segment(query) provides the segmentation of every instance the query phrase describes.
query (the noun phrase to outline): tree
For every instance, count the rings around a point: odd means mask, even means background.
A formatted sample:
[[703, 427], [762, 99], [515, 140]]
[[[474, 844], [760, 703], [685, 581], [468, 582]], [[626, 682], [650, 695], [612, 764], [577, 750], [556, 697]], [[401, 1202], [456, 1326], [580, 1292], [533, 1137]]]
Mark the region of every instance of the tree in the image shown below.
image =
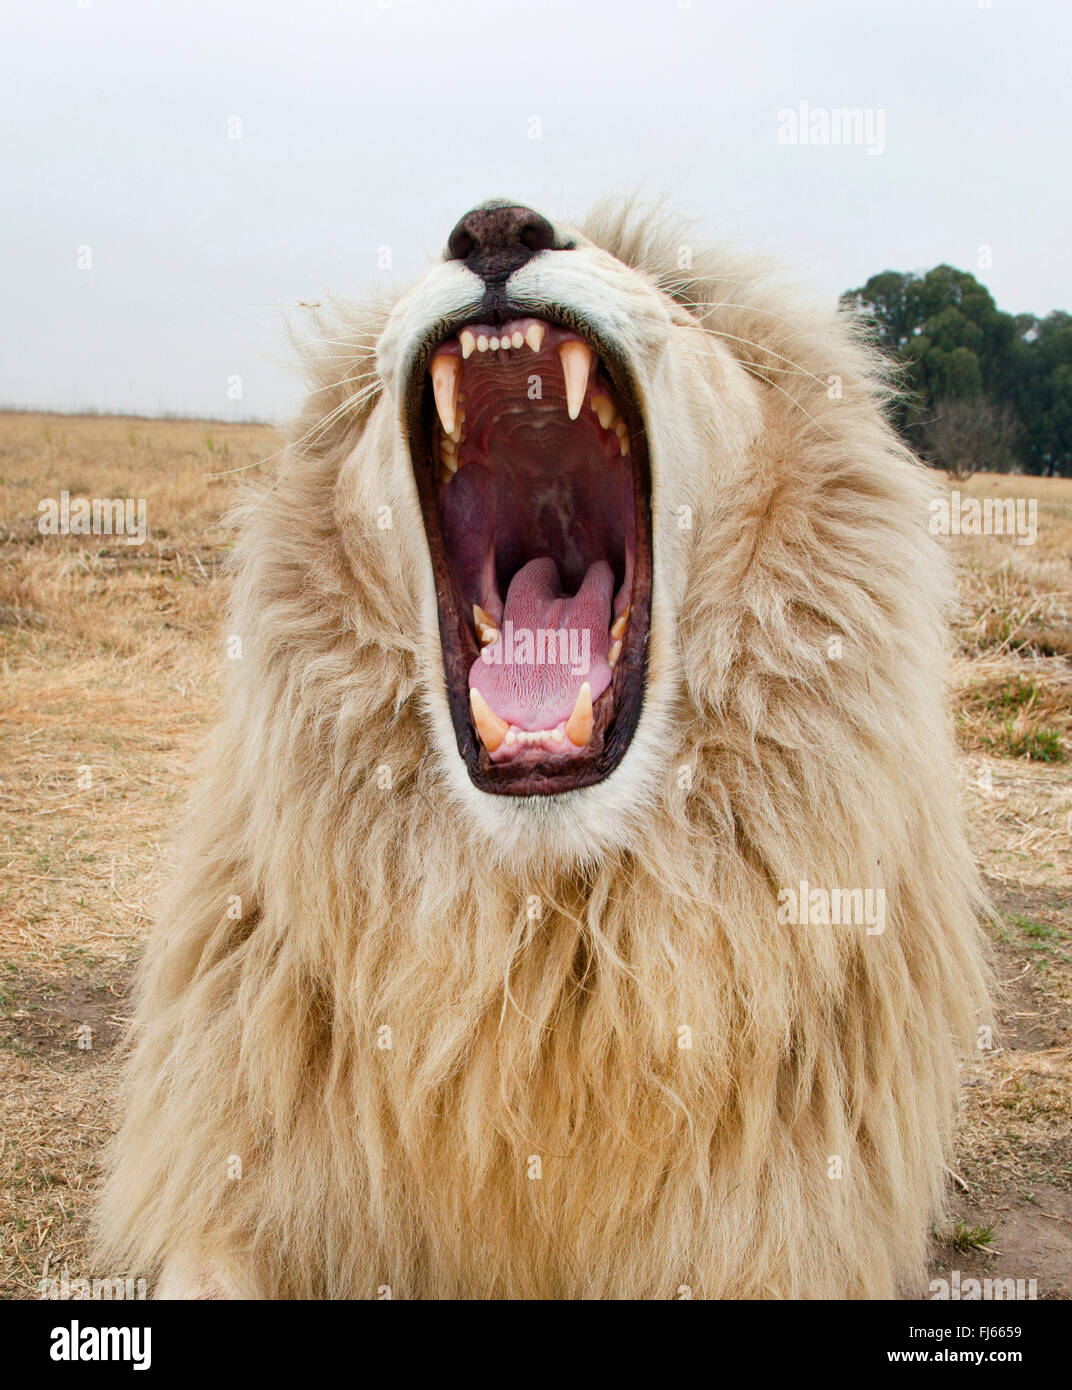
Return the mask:
[[904, 366], [904, 390], [894, 405], [893, 422], [913, 447], [930, 457], [961, 459], [969, 438], [991, 466], [1016, 466], [1032, 472], [1072, 473], [1072, 315], [1057, 311], [1042, 321], [1027, 313], [1015, 316], [999, 311], [989, 291], [970, 274], [945, 264], [921, 274], [886, 270], [841, 297], [842, 306], [868, 322], [879, 345]]
[[922, 425], [927, 454], [956, 480], [976, 472], [1005, 473], [1015, 470], [1018, 463], [1021, 428], [1009, 406], [994, 406], [981, 396], [973, 399], [950, 398], [940, 401], [932, 418]]
[[1037, 324], [1035, 335], [1028, 352], [1034, 357], [1034, 369], [1025, 382], [1028, 407], [1031, 411], [1028, 449], [1036, 471], [1051, 475], [1072, 473], [1072, 315], [1056, 311]]

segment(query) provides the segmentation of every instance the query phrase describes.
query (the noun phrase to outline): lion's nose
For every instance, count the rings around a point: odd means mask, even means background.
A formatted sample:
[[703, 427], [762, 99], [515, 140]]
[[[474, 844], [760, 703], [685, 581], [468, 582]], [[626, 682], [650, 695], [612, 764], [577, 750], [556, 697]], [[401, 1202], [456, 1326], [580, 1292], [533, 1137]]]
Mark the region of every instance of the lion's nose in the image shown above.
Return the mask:
[[554, 248], [556, 231], [548, 220], [530, 208], [507, 204], [485, 204], [466, 213], [454, 227], [448, 242], [447, 259], [463, 261], [468, 268], [488, 282], [503, 281], [539, 251]]

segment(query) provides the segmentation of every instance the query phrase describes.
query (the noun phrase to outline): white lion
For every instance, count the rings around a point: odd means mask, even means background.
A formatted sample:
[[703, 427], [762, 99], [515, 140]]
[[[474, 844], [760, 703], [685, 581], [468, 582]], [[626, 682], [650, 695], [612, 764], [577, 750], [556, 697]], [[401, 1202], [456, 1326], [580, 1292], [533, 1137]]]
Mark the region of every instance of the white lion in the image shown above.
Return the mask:
[[244, 643], [141, 982], [125, 1115], [100, 1213], [102, 1261], [161, 1279], [161, 1292], [344, 1297], [885, 1297], [920, 1285], [929, 1225], [940, 1207], [957, 1078], [956, 1039], [970, 1046], [987, 991], [976, 879], [957, 810], [942, 679], [949, 572], [927, 528], [928, 477], [885, 424], [877, 360], [838, 314], [804, 304], [752, 261], [698, 248], [664, 218], [608, 205], [578, 232], [499, 201], [463, 217], [444, 256], [399, 302], [325, 320], [312, 356], [313, 391], [272, 489], [247, 509], [228, 630]]

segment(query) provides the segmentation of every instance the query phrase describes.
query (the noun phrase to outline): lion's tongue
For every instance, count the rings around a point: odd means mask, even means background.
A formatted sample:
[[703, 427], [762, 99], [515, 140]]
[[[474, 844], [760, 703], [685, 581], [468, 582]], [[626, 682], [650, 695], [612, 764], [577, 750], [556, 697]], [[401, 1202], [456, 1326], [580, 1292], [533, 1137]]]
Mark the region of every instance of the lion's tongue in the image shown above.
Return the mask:
[[508, 588], [499, 638], [483, 650], [469, 672], [470, 687], [478, 690], [495, 714], [524, 730], [549, 730], [570, 717], [582, 684], [588, 681], [594, 702], [609, 685], [612, 673], [607, 663], [614, 575], [607, 561], [594, 561], [574, 597], [563, 596], [557, 564], [549, 556], [531, 560], [515, 574]]

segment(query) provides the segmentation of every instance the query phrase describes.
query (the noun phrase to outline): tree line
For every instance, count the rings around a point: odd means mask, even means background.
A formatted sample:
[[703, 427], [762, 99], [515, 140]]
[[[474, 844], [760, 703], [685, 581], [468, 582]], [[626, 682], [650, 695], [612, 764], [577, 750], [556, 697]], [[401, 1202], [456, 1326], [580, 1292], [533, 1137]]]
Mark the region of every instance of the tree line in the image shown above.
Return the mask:
[[1072, 476], [1072, 315], [1057, 310], [1044, 317], [1000, 312], [988, 290], [969, 273], [944, 264], [923, 273], [884, 271], [841, 296], [842, 305], [871, 323], [881, 346], [903, 365], [902, 393], [894, 406], [894, 422], [906, 441], [927, 460], [958, 477], [974, 471], [1015, 472], [1052, 476]]

